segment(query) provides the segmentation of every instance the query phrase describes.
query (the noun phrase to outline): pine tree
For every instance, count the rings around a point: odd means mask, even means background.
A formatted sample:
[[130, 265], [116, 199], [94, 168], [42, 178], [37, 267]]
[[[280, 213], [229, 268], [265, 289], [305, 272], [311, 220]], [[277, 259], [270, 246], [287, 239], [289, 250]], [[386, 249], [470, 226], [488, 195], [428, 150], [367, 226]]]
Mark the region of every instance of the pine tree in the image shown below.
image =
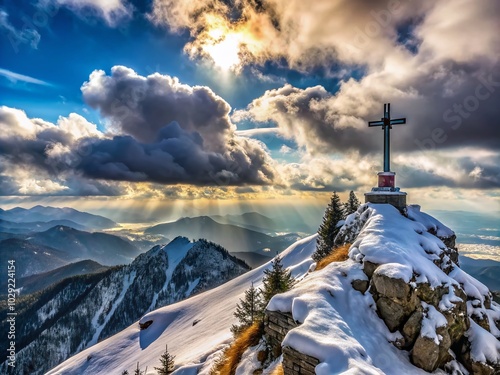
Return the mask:
[[267, 269], [264, 271], [263, 284], [263, 290], [262, 292], [265, 306], [268, 303], [274, 295], [285, 292], [291, 289], [295, 282], [294, 278], [291, 276], [291, 272], [286, 270], [281, 262], [281, 256], [276, 256], [273, 261], [271, 270]]
[[134, 372], [134, 375], [143, 375], [144, 373], [144, 372], [140, 370], [139, 363], [138, 361], [137, 363], [137, 367]]
[[324, 214], [322, 223], [318, 230], [317, 247], [316, 251], [311, 257], [317, 262], [330, 253], [333, 247], [335, 238], [341, 228], [337, 226], [338, 222], [345, 219], [344, 206], [340, 200], [338, 193], [334, 192]]
[[344, 204], [344, 208], [345, 216], [347, 216], [357, 211], [358, 208], [360, 204], [360, 202], [356, 196], [353, 191], [350, 191], [348, 201]]
[[157, 370], [159, 375], [167, 375], [171, 374], [174, 370], [175, 363], [174, 362], [175, 356], [170, 354], [168, 351], [168, 347], [166, 344], [166, 348], [164, 353], [160, 356], [161, 367], [155, 367], [155, 370]]
[[262, 298], [262, 293], [260, 289], [255, 289], [252, 282], [251, 287], [245, 291], [245, 296], [244, 300], [240, 299], [240, 301], [237, 305], [234, 315], [238, 319], [240, 324], [231, 326], [231, 331], [236, 337], [242, 331], [252, 325], [253, 323], [262, 321], [265, 307]]

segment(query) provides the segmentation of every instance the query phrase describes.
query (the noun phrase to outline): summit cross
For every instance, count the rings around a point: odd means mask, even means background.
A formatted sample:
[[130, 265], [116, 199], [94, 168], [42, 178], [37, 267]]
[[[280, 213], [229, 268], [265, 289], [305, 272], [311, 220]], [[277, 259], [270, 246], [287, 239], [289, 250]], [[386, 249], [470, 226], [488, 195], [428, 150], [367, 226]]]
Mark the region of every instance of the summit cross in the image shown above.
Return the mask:
[[384, 117], [379, 121], [371, 121], [368, 123], [368, 127], [381, 126], [384, 131], [384, 172], [390, 172], [390, 130], [392, 127], [392, 125], [406, 124], [406, 118], [390, 119], [390, 103], [386, 103], [388, 104], [384, 104]]

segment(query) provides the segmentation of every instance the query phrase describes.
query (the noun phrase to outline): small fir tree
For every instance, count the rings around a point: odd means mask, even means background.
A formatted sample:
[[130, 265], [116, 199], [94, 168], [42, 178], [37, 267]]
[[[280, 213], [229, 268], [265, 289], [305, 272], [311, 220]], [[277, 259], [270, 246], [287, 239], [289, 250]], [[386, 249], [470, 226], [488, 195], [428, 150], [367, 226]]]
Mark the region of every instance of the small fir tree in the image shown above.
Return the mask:
[[340, 227], [337, 225], [340, 221], [345, 219], [344, 206], [340, 200], [338, 193], [334, 192], [324, 214], [322, 223], [318, 229], [317, 248], [315, 252], [311, 257], [317, 262], [322, 259], [330, 253], [333, 247], [335, 238], [339, 231]]
[[264, 270], [263, 285], [263, 289], [262, 293], [263, 295], [264, 305], [266, 306], [273, 296], [279, 293], [285, 292], [291, 289], [295, 282], [294, 278], [291, 276], [291, 272], [286, 270], [283, 265], [281, 261], [281, 257], [277, 255], [272, 262], [272, 268]]
[[175, 364], [174, 362], [175, 356], [170, 354], [168, 351], [168, 347], [166, 344], [166, 347], [165, 352], [161, 355], [160, 359], [161, 365], [160, 367], [155, 367], [155, 370], [157, 370], [159, 375], [167, 375], [171, 374], [174, 370]]
[[146, 371], [141, 371], [139, 366], [139, 362], [137, 362], [137, 367], [134, 372], [134, 375], [144, 375], [147, 370], [147, 369], [146, 367]]
[[245, 296], [244, 300], [240, 299], [240, 301], [237, 305], [234, 315], [238, 320], [240, 324], [231, 326], [231, 331], [236, 337], [241, 332], [256, 322], [260, 322], [263, 320], [264, 310], [264, 306], [261, 289], [255, 289], [252, 282], [251, 287], [245, 291]]
[[344, 213], [346, 217], [351, 214], [357, 211], [358, 208], [360, 204], [360, 202], [356, 196], [353, 191], [350, 191], [348, 200], [344, 205]]

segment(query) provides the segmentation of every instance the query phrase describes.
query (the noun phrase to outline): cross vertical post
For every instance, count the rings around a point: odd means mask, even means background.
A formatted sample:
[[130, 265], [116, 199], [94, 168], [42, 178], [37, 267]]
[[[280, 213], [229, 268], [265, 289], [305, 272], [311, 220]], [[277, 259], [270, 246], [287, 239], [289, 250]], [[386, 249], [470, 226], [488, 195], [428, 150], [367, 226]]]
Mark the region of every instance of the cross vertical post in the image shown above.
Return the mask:
[[384, 120], [383, 118], [384, 124], [383, 128], [384, 130], [384, 172], [389, 172], [390, 170], [390, 128], [391, 130], [390, 121], [390, 103], [386, 104], [384, 104]]
[[377, 126], [381, 126], [384, 131], [384, 172], [390, 172], [390, 130], [394, 124], [395, 125], [406, 124], [406, 118], [391, 119], [390, 114], [390, 103], [386, 103], [388, 104], [384, 104], [384, 117], [379, 121], [371, 121], [368, 123], [369, 127]]

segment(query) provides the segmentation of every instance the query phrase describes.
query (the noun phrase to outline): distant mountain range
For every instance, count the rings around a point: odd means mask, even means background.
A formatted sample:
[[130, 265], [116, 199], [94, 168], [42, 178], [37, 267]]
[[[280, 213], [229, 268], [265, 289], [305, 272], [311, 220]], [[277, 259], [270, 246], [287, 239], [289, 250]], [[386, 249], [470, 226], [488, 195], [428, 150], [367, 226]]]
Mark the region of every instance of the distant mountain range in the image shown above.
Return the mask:
[[500, 263], [492, 260], [486, 259], [475, 259], [464, 256], [460, 256], [459, 260], [461, 268], [468, 273], [487, 286], [492, 291], [500, 292]]
[[[111, 220], [104, 217], [80, 211], [70, 208], [59, 208], [42, 206], [38, 205], [29, 209], [18, 207], [8, 210], [0, 209], [0, 219], [10, 223], [6, 224], [12, 226], [12, 223], [27, 223], [31, 226], [36, 227], [37, 222], [47, 223], [54, 221], [67, 221], [66, 224], [62, 223], [55, 223], [64, 225], [69, 224], [68, 221], [74, 223], [69, 227], [80, 226], [74, 229], [82, 229], [87, 228], [91, 230], [100, 230], [113, 228], [119, 225]], [[17, 227], [22, 229], [22, 226]]]
[[40, 232], [45, 231], [53, 227], [58, 225], [65, 226], [84, 231], [89, 231], [90, 229], [84, 226], [69, 220], [54, 220], [47, 222], [23, 222], [19, 223], [0, 219], [0, 232], [17, 233], [22, 234], [26, 234], [32, 232]]
[[145, 234], [160, 234], [172, 238], [176, 236], [184, 236], [192, 239], [205, 238], [211, 241], [219, 243], [233, 253], [244, 252], [257, 252], [263, 255], [274, 255], [296, 241], [300, 236], [294, 233], [273, 237], [261, 232], [245, 228], [231, 224], [222, 224], [207, 216], [202, 216], [191, 218], [183, 218], [174, 222], [156, 225], [145, 230]]
[[275, 232], [278, 232], [282, 230], [274, 220], [268, 217], [263, 215], [256, 212], [250, 212], [237, 215], [211, 215], [210, 217], [217, 222], [221, 224], [227, 224], [239, 226], [248, 229], [268, 234]]
[[[55, 249], [51, 247], [33, 243], [24, 239], [8, 238], [0, 242], [0, 264], [6, 264], [10, 260], [15, 260], [17, 278], [24, 277], [34, 274], [45, 272], [65, 265], [71, 262], [76, 257], [66, 252]], [[7, 277], [4, 272], [0, 277], [1, 282], [6, 282]]]
[[33, 243], [45, 246], [51, 246], [56, 249], [70, 254], [72, 260], [81, 260], [90, 259], [107, 266], [130, 263], [140, 252], [132, 243], [120, 237], [105, 233], [96, 232], [90, 233], [63, 226], [56, 226], [44, 232], [36, 233], [26, 239]]
[[[67, 278], [40, 292], [19, 298], [17, 307], [19, 312], [15, 322], [19, 328], [16, 333], [17, 351], [16, 374], [42, 374], [70, 356], [114, 334], [136, 321], [148, 311], [176, 302], [219, 285], [249, 270], [248, 265], [231, 255], [219, 245], [203, 240], [192, 242], [179, 236], [166, 246], [156, 246], [149, 251], [140, 255], [130, 265], [115, 267], [89, 274]], [[0, 340], [0, 351], [6, 352], [7, 340]], [[6, 325], [2, 325], [2, 336], [6, 337]], [[0, 373], [9, 373], [4, 363]], [[0, 311], [5, 317], [5, 304]]]
[[[33, 233], [29, 235], [23, 234], [9, 234], [3, 233], [0, 237], [0, 264], [6, 264], [7, 261], [12, 259], [16, 261], [17, 278], [24, 277], [53, 270], [70, 263], [89, 259], [107, 266], [130, 263], [141, 251], [130, 242], [120, 237], [104, 233], [90, 233], [63, 226], [56, 226], [44, 232]], [[0, 276], [0, 284], [7, 278], [5, 273]]]
[[229, 214], [225, 215], [210, 215], [211, 218], [222, 224], [230, 224], [272, 235], [279, 233], [297, 232], [303, 234], [312, 234], [317, 231], [317, 227], [303, 220], [297, 219], [297, 215], [293, 215], [289, 217], [279, 217], [271, 218], [256, 212], [247, 212], [242, 214], [234, 215]]

